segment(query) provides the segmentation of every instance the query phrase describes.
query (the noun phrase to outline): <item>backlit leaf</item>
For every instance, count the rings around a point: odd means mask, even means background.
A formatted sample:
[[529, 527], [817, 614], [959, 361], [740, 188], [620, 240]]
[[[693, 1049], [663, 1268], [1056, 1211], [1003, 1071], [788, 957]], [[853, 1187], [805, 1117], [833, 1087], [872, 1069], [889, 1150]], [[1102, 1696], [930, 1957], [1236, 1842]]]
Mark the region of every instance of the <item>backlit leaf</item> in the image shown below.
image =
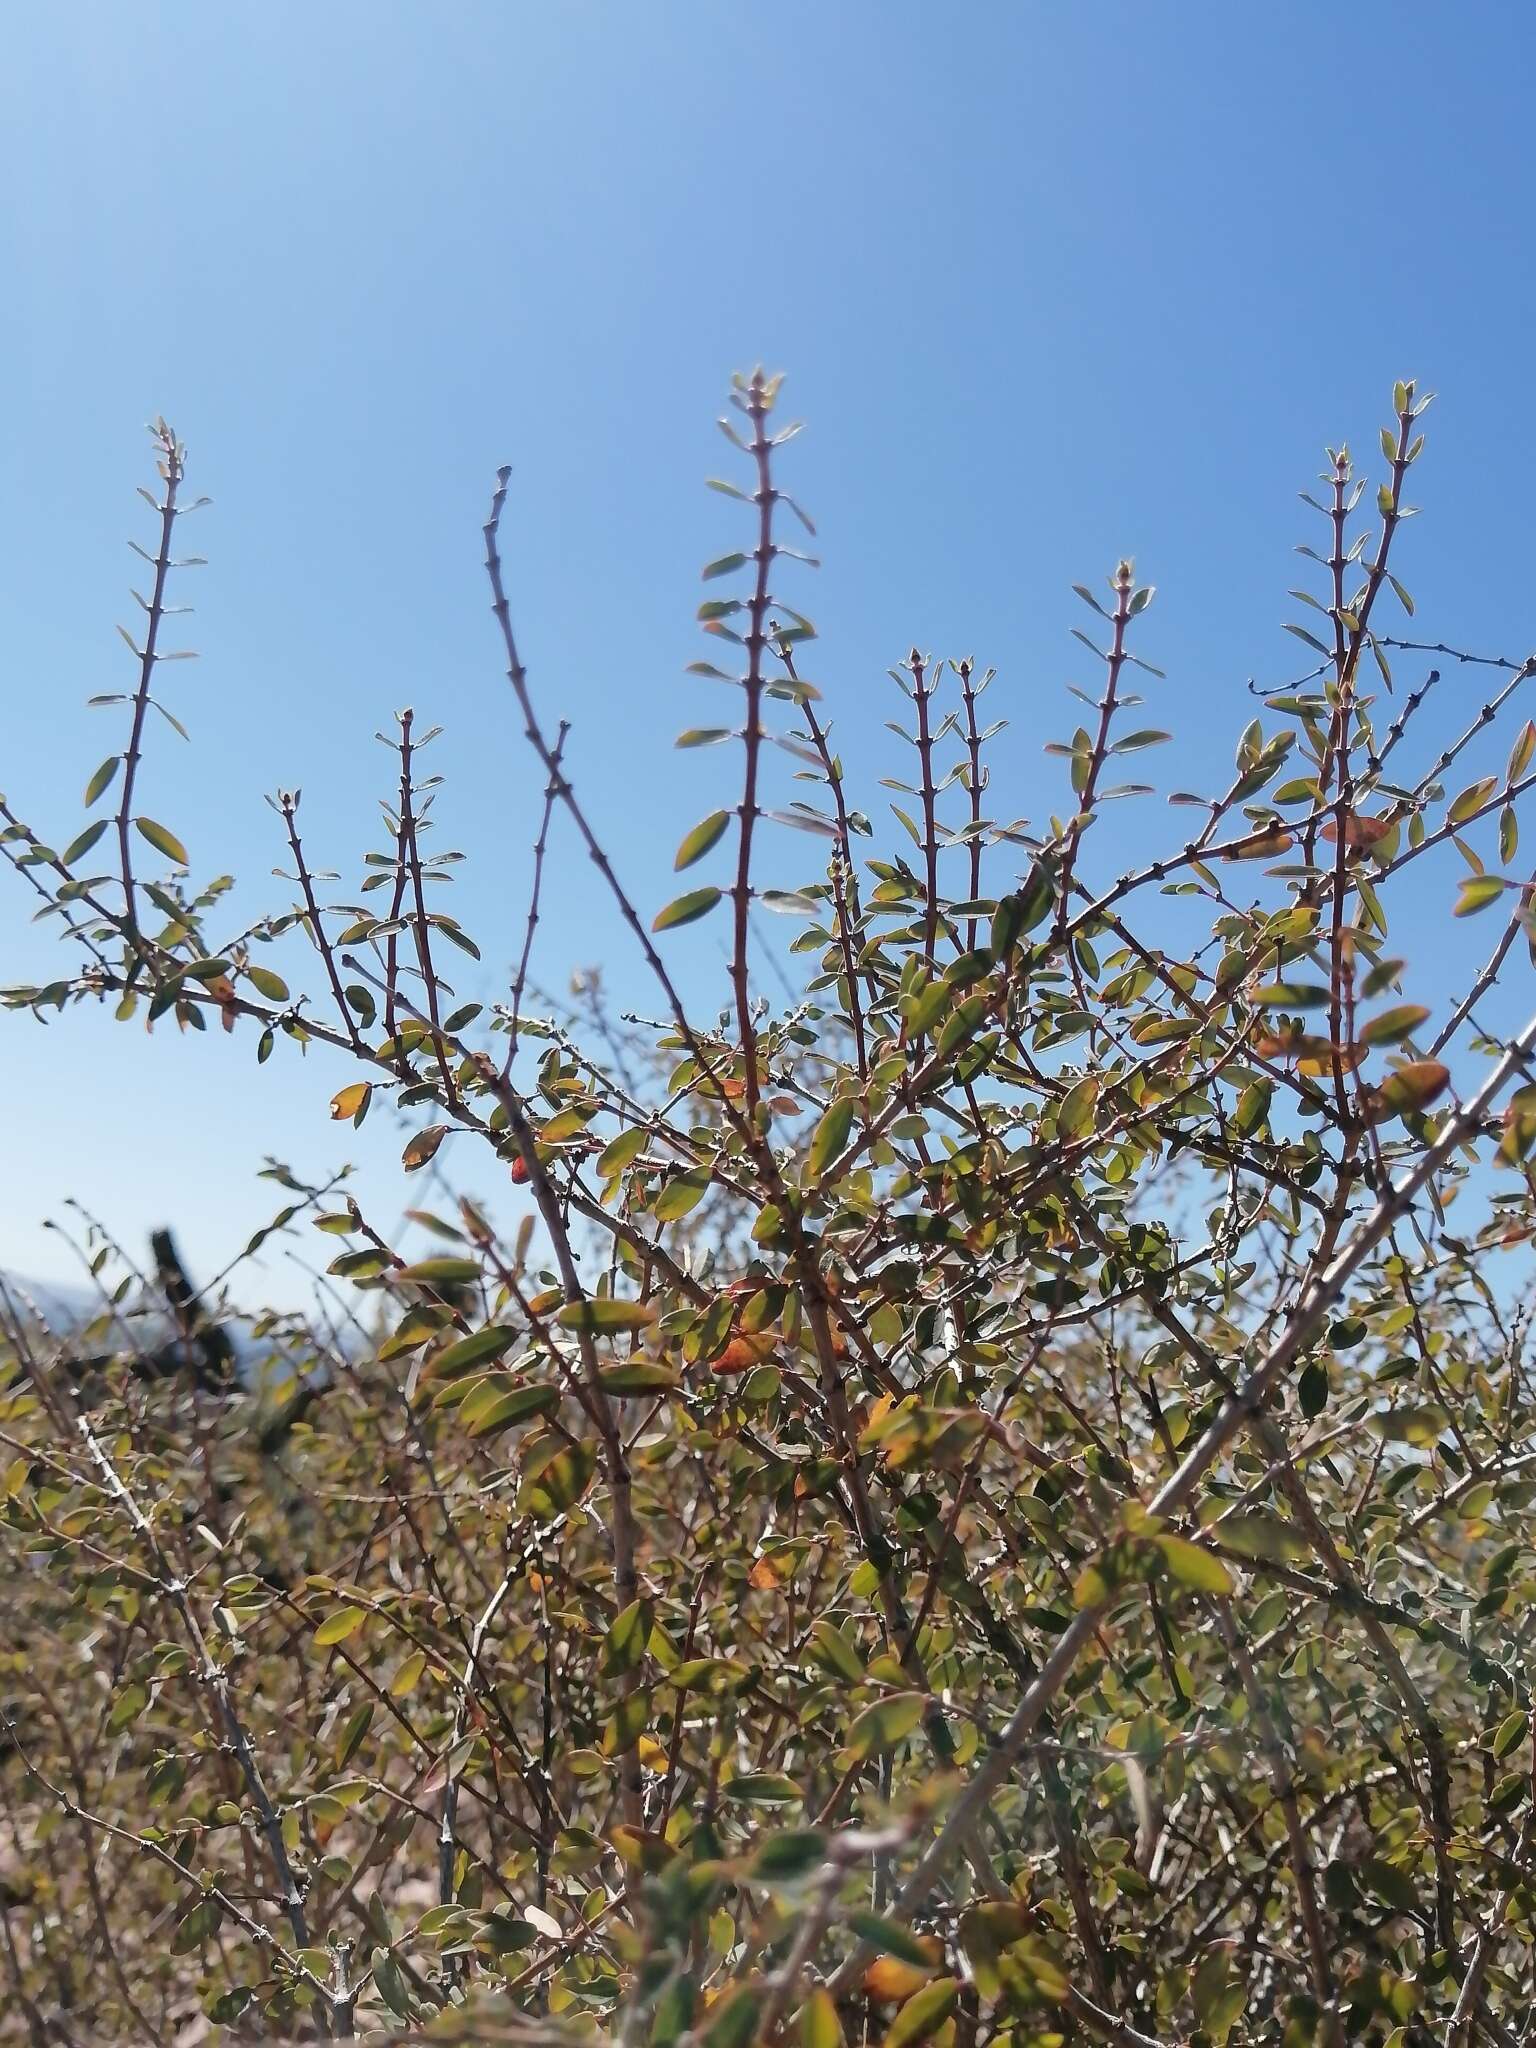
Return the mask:
[[679, 846], [674, 861], [674, 870], [680, 871], [688, 867], [708, 853], [718, 842], [728, 827], [731, 813], [723, 809], [710, 814], [688, 833]]
[[662, 910], [653, 921], [652, 930], [658, 932], [676, 928], [700, 919], [716, 906], [723, 895], [719, 888], [706, 887], [688, 893], [676, 899]]
[[176, 865], [184, 867], [189, 865], [188, 855], [179, 839], [165, 827], [150, 819], [138, 816], [134, 822], [141, 836], [153, 847]]

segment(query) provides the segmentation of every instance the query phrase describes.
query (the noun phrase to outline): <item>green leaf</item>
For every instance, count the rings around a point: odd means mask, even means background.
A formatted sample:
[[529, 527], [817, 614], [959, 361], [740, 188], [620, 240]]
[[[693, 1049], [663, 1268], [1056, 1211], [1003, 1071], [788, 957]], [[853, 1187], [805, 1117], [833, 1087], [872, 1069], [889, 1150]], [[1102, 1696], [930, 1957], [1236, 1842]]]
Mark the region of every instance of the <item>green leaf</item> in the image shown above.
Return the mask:
[[1373, 1046], [1398, 1043], [1406, 1039], [1426, 1021], [1430, 1014], [1428, 1007], [1404, 1004], [1382, 1013], [1368, 1023], [1360, 1034], [1361, 1044]]
[[1502, 877], [1482, 874], [1463, 878], [1453, 913], [1458, 917], [1469, 916], [1483, 909], [1499, 897], [1508, 885]]
[[734, 572], [744, 566], [748, 558], [745, 552], [737, 551], [718, 558], [706, 565], [701, 573], [701, 580], [711, 580]]
[[1246, 2002], [1246, 1986], [1234, 1971], [1230, 1952], [1223, 1946], [1214, 1945], [1207, 1949], [1196, 1968], [1191, 1985], [1191, 1999], [1203, 2031], [1216, 2044], [1224, 2043]]
[[436, 1256], [407, 1265], [401, 1272], [402, 1279], [430, 1286], [471, 1284], [480, 1278], [480, 1265], [476, 1260], [462, 1257]]
[[751, 1984], [739, 1984], [709, 2009], [706, 2023], [697, 2035], [703, 2048], [748, 2048], [756, 2033], [763, 2002], [763, 1993]]
[[1262, 1080], [1251, 1083], [1242, 1090], [1232, 1116], [1232, 1128], [1237, 1135], [1248, 1136], [1260, 1128], [1268, 1115], [1273, 1095], [1273, 1084]]
[[1304, 1368], [1298, 1381], [1298, 1398], [1303, 1417], [1309, 1420], [1315, 1419], [1326, 1408], [1330, 1390], [1329, 1374], [1326, 1360], [1313, 1357]]
[[211, 1897], [204, 1897], [186, 1914], [173, 1931], [169, 1945], [172, 1953], [179, 1955], [187, 1954], [200, 1946], [217, 1932], [222, 1920], [222, 1909], [217, 1900]]
[[919, 1990], [901, 2007], [885, 2036], [884, 2048], [916, 2048], [916, 2044], [926, 2041], [944, 2025], [957, 2007], [961, 1983], [956, 1977], [938, 1977]]
[[1329, 651], [1320, 639], [1299, 625], [1286, 622], [1285, 629], [1300, 639], [1308, 646], [1320, 655], [1327, 655]]
[[1358, 1875], [1372, 1893], [1396, 1911], [1413, 1914], [1418, 1908], [1418, 1894], [1411, 1877], [1405, 1872], [1383, 1859], [1372, 1857], [1360, 1864]]
[[[676, 1971], [664, 1985], [657, 2000], [649, 2038], [649, 2048], [676, 2048], [692, 2024], [698, 2008], [698, 1980], [690, 1971]], [[530, 1927], [530, 1938], [536, 1932]]]
[[721, 1787], [724, 1800], [755, 1804], [778, 1805], [797, 1803], [801, 1798], [801, 1790], [793, 1778], [774, 1773], [750, 1773], [737, 1776]]
[[1023, 889], [1000, 900], [994, 913], [990, 930], [990, 949], [997, 962], [1005, 963], [1020, 938], [1034, 928], [1048, 912], [1054, 900], [1054, 870], [1045, 862], [1037, 860]]
[[287, 1002], [289, 998], [289, 988], [285, 981], [270, 969], [253, 964], [246, 969], [246, 977], [257, 991], [268, 1000], [279, 1003]]
[[654, 1305], [609, 1297], [592, 1297], [585, 1300], [565, 1304], [557, 1311], [556, 1320], [561, 1327], [586, 1331], [595, 1334], [608, 1334], [649, 1328], [658, 1318]]
[[158, 851], [174, 863], [183, 867], [189, 866], [188, 856], [180, 840], [165, 827], [148, 818], [138, 817], [134, 822], [141, 836]]
[[808, 1172], [819, 1179], [846, 1147], [853, 1127], [855, 1103], [851, 1095], [837, 1096], [818, 1121], [812, 1137], [808, 1158]]
[[1329, 1001], [1329, 990], [1323, 985], [1285, 981], [1276, 981], [1256, 989], [1252, 999], [1257, 1006], [1304, 1010], [1325, 1007]]
[[680, 1384], [679, 1376], [672, 1368], [659, 1361], [641, 1359], [616, 1367], [603, 1370], [599, 1375], [599, 1383], [605, 1393], [620, 1397], [630, 1397], [674, 1391]]
[[513, 1384], [506, 1381], [505, 1376], [495, 1376], [493, 1383], [484, 1395], [479, 1392], [464, 1406], [463, 1418], [471, 1436], [478, 1437], [551, 1412], [560, 1404], [560, 1388], [545, 1384]]
[[601, 1178], [611, 1178], [632, 1163], [644, 1151], [648, 1135], [644, 1129], [636, 1128], [621, 1132], [601, 1152], [596, 1162], [596, 1170]]
[[396, 1669], [390, 1680], [388, 1690], [392, 1697], [402, 1697], [408, 1695], [419, 1682], [425, 1671], [427, 1662], [426, 1651], [419, 1649], [408, 1654]]
[[433, 915], [430, 920], [433, 927], [458, 948], [476, 961], [480, 960], [481, 954], [478, 945], [464, 933], [454, 921], [441, 915]]
[[127, 1685], [118, 1695], [106, 1720], [106, 1731], [114, 1735], [135, 1722], [147, 1706], [149, 1697], [148, 1688], [143, 1684], [136, 1681]]
[[685, 836], [678, 849], [674, 862], [674, 871], [681, 871], [699, 860], [716, 845], [727, 829], [731, 814], [728, 810], [721, 809], [707, 816]]
[[1432, 1060], [1409, 1061], [1391, 1072], [1379, 1086], [1366, 1092], [1361, 1105], [1362, 1113], [1369, 1122], [1378, 1122], [1394, 1116], [1406, 1116], [1422, 1111], [1450, 1085], [1450, 1071], [1443, 1062]]
[[1492, 1755], [1496, 1758], [1503, 1758], [1522, 1740], [1527, 1728], [1527, 1715], [1521, 1711], [1516, 1711], [1507, 1716], [1497, 1730], [1490, 1745]]
[[410, 2010], [410, 1991], [402, 1970], [391, 1954], [386, 1952], [375, 1956], [372, 1971], [374, 1986], [387, 2008], [398, 2018], [406, 2018]]
[[579, 1443], [563, 1449], [538, 1471], [525, 1480], [517, 1496], [517, 1511], [548, 1519], [568, 1509], [586, 1490], [596, 1466], [596, 1450], [591, 1446]]
[[864, 1678], [864, 1664], [839, 1626], [829, 1620], [820, 1619], [812, 1626], [808, 1639], [808, 1646], [817, 1663], [827, 1670], [855, 1685]]
[[1447, 1429], [1449, 1422], [1446, 1410], [1434, 1404], [1410, 1404], [1389, 1410], [1372, 1418], [1372, 1425], [1385, 1440], [1404, 1443], [1423, 1449], [1433, 1446]]
[[926, 1036], [953, 1007], [953, 993], [944, 981], [939, 980], [921, 986], [902, 999], [901, 1009], [903, 1025], [907, 1038], [914, 1042]]
[[890, 1695], [866, 1707], [854, 1720], [848, 1733], [847, 1752], [851, 1758], [866, 1759], [893, 1748], [911, 1734], [921, 1721], [926, 1704], [926, 1696], [915, 1690]]
[[1275, 1562], [1290, 1562], [1306, 1554], [1306, 1542], [1282, 1517], [1263, 1510], [1238, 1510], [1224, 1515], [1215, 1531], [1225, 1546], [1247, 1557]]
[[855, 1910], [848, 1914], [848, 1925], [860, 1941], [877, 1952], [926, 1970], [933, 1969], [933, 1956], [918, 1937], [909, 1929], [900, 1923], [867, 1910]]
[[[335, 1744], [334, 1753], [337, 1768], [343, 1768], [356, 1753], [372, 1722], [374, 1707], [373, 1700], [365, 1700], [345, 1721]], [[323, 1971], [328, 1965], [329, 1957], [323, 1957], [317, 1967]]]
[[122, 759], [121, 755], [114, 754], [101, 763], [86, 785], [83, 800], [85, 806], [89, 807], [95, 803], [114, 780]]
[[1013, 1943], [1007, 1950], [1008, 1960], [1022, 1971], [1037, 1996], [1055, 2004], [1064, 2004], [1071, 1994], [1071, 1981], [1058, 1954], [1039, 1936], [1026, 1936], [1023, 1940]]
[[1184, 1587], [1218, 1597], [1228, 1597], [1234, 1590], [1234, 1582], [1230, 1572], [1221, 1560], [1197, 1544], [1170, 1534], [1159, 1534], [1153, 1539], [1170, 1578]]
[[1087, 1075], [1074, 1084], [1063, 1098], [1057, 1110], [1057, 1131], [1060, 1138], [1069, 1139], [1077, 1137], [1092, 1127], [1100, 1083], [1095, 1075]]
[[826, 1835], [816, 1830], [788, 1830], [769, 1835], [759, 1843], [750, 1865], [753, 1878], [758, 1882], [789, 1884], [801, 1882], [819, 1868], [825, 1860], [828, 1843]]
[[835, 2002], [823, 1987], [817, 1986], [809, 1995], [802, 2006], [800, 2018], [801, 2048], [845, 2048], [845, 2039]]
[[706, 887], [688, 893], [674, 900], [653, 919], [652, 930], [658, 932], [673, 929], [697, 920], [712, 910], [721, 899], [722, 890], [712, 887]]
[[431, 1361], [430, 1374], [434, 1380], [448, 1381], [456, 1379], [505, 1353], [517, 1339], [519, 1333], [502, 1325], [489, 1325], [449, 1346]]
[[610, 1626], [603, 1647], [603, 1670], [609, 1676], [618, 1676], [638, 1668], [643, 1661], [647, 1642], [653, 1629], [653, 1613], [649, 1602], [637, 1601], [620, 1611]]
[[328, 1647], [344, 1641], [361, 1628], [367, 1618], [366, 1609], [348, 1605], [334, 1611], [321, 1622], [314, 1632], [314, 1641], [317, 1646]]
[[62, 865], [71, 867], [86, 854], [100, 839], [107, 830], [109, 821], [102, 818], [86, 828], [70, 843], [61, 856]]
[[657, 1194], [650, 1209], [657, 1220], [664, 1222], [678, 1220], [690, 1213], [704, 1197], [712, 1184], [709, 1171], [703, 1167], [673, 1175]]
[[1490, 775], [1465, 788], [1448, 807], [1447, 822], [1453, 825], [1461, 824], [1473, 816], [1487, 799], [1496, 786], [1496, 778]]

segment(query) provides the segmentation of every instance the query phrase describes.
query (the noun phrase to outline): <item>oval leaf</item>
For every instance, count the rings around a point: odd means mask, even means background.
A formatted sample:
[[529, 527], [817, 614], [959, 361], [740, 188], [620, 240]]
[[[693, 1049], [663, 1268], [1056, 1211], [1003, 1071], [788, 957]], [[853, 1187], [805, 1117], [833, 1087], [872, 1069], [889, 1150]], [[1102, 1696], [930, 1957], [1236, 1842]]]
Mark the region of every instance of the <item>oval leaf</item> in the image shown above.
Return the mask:
[[136, 828], [145, 840], [175, 864], [186, 868], [189, 864], [188, 855], [178, 838], [166, 828], [155, 821], [141, 816], [135, 819]]
[[729, 825], [730, 813], [723, 809], [710, 814], [688, 833], [679, 846], [674, 862], [674, 871], [684, 870], [708, 853], [718, 842]]
[[690, 892], [676, 899], [662, 910], [653, 921], [652, 930], [658, 932], [673, 929], [697, 920], [710, 912], [721, 899], [722, 891], [712, 886]]

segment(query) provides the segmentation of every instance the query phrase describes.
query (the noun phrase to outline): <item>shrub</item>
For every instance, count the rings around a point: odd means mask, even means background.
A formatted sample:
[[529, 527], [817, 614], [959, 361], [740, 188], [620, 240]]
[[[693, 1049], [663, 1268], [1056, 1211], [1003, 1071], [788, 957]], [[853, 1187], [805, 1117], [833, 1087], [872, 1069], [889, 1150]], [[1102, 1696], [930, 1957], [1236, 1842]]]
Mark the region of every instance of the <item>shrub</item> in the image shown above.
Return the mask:
[[[401, 713], [387, 841], [346, 903], [313, 868], [295, 791], [275, 797], [292, 900], [242, 933], [137, 792], [167, 637], [186, 455], [157, 424], [157, 529], [125, 745], [89, 781], [90, 824], [59, 851], [0, 800], [0, 849], [77, 964], [5, 1000], [37, 1017], [84, 1002], [170, 1028], [232, 1030], [260, 1064], [298, 1045], [335, 1058], [334, 1117], [360, 1123], [380, 1097], [414, 1115], [402, 1167], [446, 1191], [444, 1135], [493, 1154], [532, 1207], [513, 1233], [468, 1200], [415, 1213], [438, 1249], [407, 1258], [341, 1182], [285, 1181], [275, 1231], [330, 1239], [315, 1315], [258, 1316], [259, 1372], [228, 1392], [190, 1372], [220, 1295], [179, 1298], [176, 1341], [147, 1369], [143, 1290], [95, 1224], [82, 1243], [102, 1304], [87, 1328], [56, 1330], [8, 1286], [0, 1405], [7, 1828], [0, 1892], [14, 2034], [171, 2037], [198, 2011], [239, 2034], [453, 2028], [527, 2039], [596, 2030], [625, 2044], [956, 2043], [1514, 2039], [1533, 2017], [1532, 1455], [1527, 1445], [1536, 1024], [1501, 1038], [1494, 985], [1529, 943], [1529, 886], [1512, 879], [1536, 726], [1513, 731], [1504, 766], [1456, 786], [1536, 666], [1388, 636], [1383, 614], [1413, 605], [1394, 568], [1426, 398], [1399, 383], [1376, 493], [1330, 450], [1301, 678], [1262, 697], [1219, 794], [1191, 797], [1164, 853], [1121, 873], [1111, 806], [1151, 794], [1118, 778], [1168, 735], [1139, 723], [1148, 589], [1125, 560], [1085, 602], [1100, 686], [1061, 757], [1064, 815], [1037, 832], [993, 815], [985, 670], [913, 652], [895, 672], [914, 758], [893, 842], [858, 809], [804, 653], [775, 380], [734, 385], [741, 538], [707, 569], [705, 676], [738, 692], [736, 727], [685, 734], [741, 760], [741, 789], [682, 838], [683, 893], [653, 916], [633, 904], [518, 656], [497, 541], [503, 472], [484, 537], [509, 686], [545, 785], [524, 945], [502, 1004], [460, 1004], [447, 965], [476, 942], [442, 909], [424, 734]], [[658, 988], [660, 1025], [614, 1027], [590, 978], [567, 1015], [532, 1003], [531, 944], [551, 842], [590, 853]], [[1435, 930], [1459, 859], [1458, 917], [1501, 903], [1500, 935], [1464, 998], [1411, 1001], [1390, 920]], [[673, 980], [667, 933], [709, 916], [728, 936], [729, 1008], [709, 1023]], [[753, 905], [786, 913], [804, 994], [772, 1004], [755, 979]], [[794, 892], [760, 886], [789, 826], [826, 851]], [[805, 795], [768, 807], [785, 756]]]

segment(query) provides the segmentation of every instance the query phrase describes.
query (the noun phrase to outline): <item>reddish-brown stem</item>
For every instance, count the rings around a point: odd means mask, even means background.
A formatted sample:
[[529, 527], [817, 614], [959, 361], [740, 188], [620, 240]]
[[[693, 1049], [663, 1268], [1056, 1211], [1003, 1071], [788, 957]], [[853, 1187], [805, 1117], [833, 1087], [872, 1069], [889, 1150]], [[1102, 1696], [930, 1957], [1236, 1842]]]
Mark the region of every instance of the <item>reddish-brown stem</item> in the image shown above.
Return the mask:
[[763, 372], [757, 371], [749, 382], [744, 406], [754, 432], [750, 447], [757, 474], [758, 539], [753, 554], [755, 569], [746, 640], [748, 667], [743, 683], [745, 702], [743, 796], [739, 816], [738, 856], [734, 889], [734, 935], [731, 970], [744, 1068], [746, 1117], [755, 1117], [760, 1090], [750, 984], [749, 949], [752, 845], [757, 814], [764, 654], [767, 647], [767, 623], [774, 552], [772, 537], [774, 497], [771, 475], [771, 442], [765, 431], [771, 400]]
[[171, 546], [177, 513], [177, 496], [184, 472], [184, 453], [171, 430], [161, 421], [154, 430], [164, 495], [158, 507], [162, 526], [154, 562], [154, 580], [146, 611], [145, 639], [141, 649], [139, 682], [134, 694], [129, 741], [123, 759], [123, 777], [117, 824], [121, 878], [124, 900], [125, 936], [129, 944], [138, 950], [138, 922], [130, 834], [137, 775], [158, 652], [158, 641], [165, 610], [165, 590], [171, 566]]
[[929, 680], [929, 667], [914, 647], [908, 657], [917, 722], [916, 738], [920, 769], [920, 789], [923, 817], [923, 851], [925, 867], [924, 957], [931, 971], [934, 961], [938, 922], [938, 857], [936, 799], [932, 762], [933, 736], [930, 719], [930, 704], [934, 689]]
[[305, 906], [305, 923], [313, 944], [324, 965], [339, 1019], [355, 1050], [362, 1050], [362, 1042], [353, 1013], [345, 998], [333, 950], [325, 933], [311, 875], [306, 863], [296, 822], [299, 799], [297, 792], [281, 792], [278, 801]]
[[563, 718], [559, 723], [553, 751], [554, 766], [547, 781], [534, 852], [534, 862], [524, 940], [509, 998], [509, 1043], [502, 1070], [504, 1079], [510, 1075], [519, 1040], [522, 1004], [526, 988], [534, 941], [541, 914], [541, 901], [545, 859], [553, 811], [559, 792], [559, 765], [570, 726]]
[[[835, 808], [836, 847], [831, 876], [839, 948], [842, 955], [850, 1025], [854, 1036], [856, 1061], [861, 1081], [867, 1081], [869, 1068], [864, 1015], [860, 992], [854, 929], [859, 913], [857, 873], [852, 851], [851, 832], [840, 762], [831, 754], [827, 733], [817, 716], [814, 703], [808, 699], [803, 707], [809, 733]], [[778, 655], [792, 681], [799, 681], [791, 646], [785, 641], [778, 642]]]
[[1083, 835], [1092, 817], [1101, 772], [1108, 753], [1109, 737], [1117, 702], [1120, 681], [1127, 656], [1126, 638], [1134, 592], [1134, 579], [1129, 561], [1119, 562], [1112, 582], [1116, 601], [1112, 621], [1112, 644], [1104, 658], [1106, 673], [1104, 693], [1098, 705], [1099, 719], [1078, 801], [1078, 810], [1066, 834], [1057, 917], [1057, 936], [1062, 938], [1066, 929], [1073, 877]]
[[[419, 845], [420, 826], [416, 810], [412, 778], [403, 774], [401, 793], [401, 852], [409, 877], [414, 909], [414, 936], [419, 968], [423, 982], [433, 1050], [446, 1103], [451, 1112], [459, 1109], [459, 1092], [448, 1057], [449, 1049], [442, 1030], [439, 987], [430, 944], [431, 927], [425, 903], [422, 864]], [[403, 732], [408, 732], [411, 712], [402, 713]]]
[[[960, 680], [965, 723], [964, 734], [967, 752], [967, 788], [970, 812], [969, 871], [969, 897], [974, 901], [980, 897], [982, 870], [981, 822], [983, 813], [982, 799], [986, 786], [986, 774], [981, 761], [981, 737], [977, 715], [978, 690], [974, 682], [974, 662], [968, 657], [958, 664], [957, 671]], [[967, 950], [975, 950], [978, 938], [978, 920], [973, 915], [967, 922]]]

